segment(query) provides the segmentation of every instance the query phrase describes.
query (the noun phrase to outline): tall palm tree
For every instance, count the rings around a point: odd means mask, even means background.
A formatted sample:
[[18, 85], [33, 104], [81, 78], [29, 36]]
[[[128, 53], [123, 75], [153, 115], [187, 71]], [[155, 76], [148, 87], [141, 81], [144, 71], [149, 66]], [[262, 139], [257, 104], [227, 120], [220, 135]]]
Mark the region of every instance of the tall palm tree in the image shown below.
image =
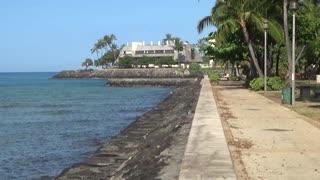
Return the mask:
[[174, 44], [174, 50], [177, 50], [178, 52], [183, 51], [183, 41], [180, 41], [182, 40], [178, 37], [174, 37], [176, 38], [173, 38]]
[[266, 8], [265, 5], [270, 3], [270, 1], [241, 0], [217, 0], [215, 5], [212, 9], [210, 15], [205, 17], [199, 21], [198, 25], [198, 29], [199, 33], [203, 31], [204, 28], [212, 25], [217, 27], [217, 36], [221, 38], [226, 35], [233, 29], [239, 27], [241, 28], [246, 42], [248, 46], [250, 56], [249, 58], [252, 62], [256, 69], [259, 76], [262, 78], [263, 74], [257, 59], [255, 50], [255, 46], [249, 32], [248, 26], [250, 26], [250, 29], [262, 31], [262, 21], [267, 18], [269, 22], [269, 35], [278, 41], [283, 41], [283, 38], [281, 25], [271, 18], [269, 18], [265, 15], [266, 10], [261, 8]]
[[104, 46], [105, 43], [104, 42], [102, 39], [100, 39], [96, 42], [98, 43], [95, 43], [93, 49], [92, 47], [91, 52], [92, 54], [96, 52], [97, 54], [97, 59], [99, 59], [99, 52], [101, 56], [103, 54], [102, 50]]
[[103, 46], [106, 50], [107, 51], [108, 49], [112, 51], [113, 53], [114, 60], [116, 60], [117, 56], [116, 58], [117, 54], [116, 56], [116, 51], [118, 47], [114, 42], [116, 40], [117, 40], [116, 36], [113, 34], [109, 34], [111, 35], [105, 35], [103, 38], [104, 46]]
[[185, 58], [185, 56], [180, 53], [181, 50], [182, 52], [184, 47], [183, 42], [179, 37], [174, 37], [176, 38], [173, 38], [174, 45], [173, 46], [174, 50], [177, 51], [177, 58], [178, 58], [177, 60], [179, 64], [183, 62]]
[[111, 35], [105, 35], [103, 38], [104, 46], [108, 47], [108, 48], [112, 49], [112, 44], [114, 44], [114, 41], [117, 40], [116, 36], [113, 34], [109, 34]]
[[169, 43], [173, 41], [174, 37], [173, 39], [172, 34], [168, 33], [166, 35], [165, 33], [165, 38], [163, 39], [163, 43], [168, 45], [167, 42]]
[[112, 45], [111, 43], [111, 50], [113, 54], [114, 59], [113, 62], [115, 62], [117, 58], [117, 51], [118, 47], [117, 44], [113, 43]]

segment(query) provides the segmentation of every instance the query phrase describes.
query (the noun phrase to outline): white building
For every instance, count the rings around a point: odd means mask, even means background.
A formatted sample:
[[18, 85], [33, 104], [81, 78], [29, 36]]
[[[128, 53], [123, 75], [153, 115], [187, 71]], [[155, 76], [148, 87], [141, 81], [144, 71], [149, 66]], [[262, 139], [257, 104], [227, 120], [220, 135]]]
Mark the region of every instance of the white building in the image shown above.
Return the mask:
[[175, 45], [167, 43], [162, 45], [160, 41], [159, 40], [157, 45], [155, 45], [151, 40], [150, 44], [146, 44], [145, 42], [132, 42], [130, 46], [128, 43], [126, 47], [125, 45], [120, 52], [119, 56], [117, 60], [117, 61], [122, 58], [126, 56], [139, 57], [145, 56], [158, 58], [163, 57], [173, 57], [174, 60], [180, 63], [190, 63], [194, 62], [199, 63], [203, 62], [201, 57], [194, 47], [188, 43], [184, 43], [183, 46], [183, 50], [178, 52], [177, 50], [174, 50], [174, 46]]

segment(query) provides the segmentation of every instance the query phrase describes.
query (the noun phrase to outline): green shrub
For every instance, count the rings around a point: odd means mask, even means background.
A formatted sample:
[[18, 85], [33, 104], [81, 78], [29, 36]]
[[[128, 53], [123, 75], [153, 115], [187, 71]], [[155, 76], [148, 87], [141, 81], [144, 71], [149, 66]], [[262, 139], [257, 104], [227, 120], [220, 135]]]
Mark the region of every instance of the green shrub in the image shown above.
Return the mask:
[[264, 89], [264, 78], [258, 77], [260, 78], [256, 78], [251, 81], [250, 82], [249, 84], [250, 88], [256, 91], [259, 91]]
[[207, 74], [208, 75], [213, 72], [215, 71], [211, 68], [201, 68], [202, 74]]
[[213, 82], [219, 83], [220, 79], [219, 74], [216, 72], [211, 72], [209, 75], [209, 79], [212, 83]]
[[286, 86], [287, 85], [286, 80], [281, 78], [282, 77], [274, 76], [276, 77], [271, 77], [267, 79], [267, 83], [268, 87], [270, 87], [271, 90], [280, 90]]
[[160, 57], [156, 62], [155, 64], [160, 66], [163, 65], [168, 65], [177, 64], [173, 59], [173, 57]]
[[198, 75], [202, 74], [201, 67], [200, 65], [196, 63], [192, 63], [191, 65], [190, 63], [189, 70], [189, 71], [191, 75]]
[[153, 57], [143, 56], [141, 57], [139, 57], [135, 59], [135, 63], [138, 65], [145, 65], [147, 66], [149, 64], [153, 64], [155, 63], [155, 59]]
[[[267, 90], [280, 90], [285, 87], [286, 87], [287, 83], [287, 81], [279, 77], [276, 76], [274, 77], [267, 78]], [[250, 82], [250, 88], [256, 91], [259, 91], [264, 89], [264, 78], [260, 77], [258, 78], [256, 78], [251, 81]]]

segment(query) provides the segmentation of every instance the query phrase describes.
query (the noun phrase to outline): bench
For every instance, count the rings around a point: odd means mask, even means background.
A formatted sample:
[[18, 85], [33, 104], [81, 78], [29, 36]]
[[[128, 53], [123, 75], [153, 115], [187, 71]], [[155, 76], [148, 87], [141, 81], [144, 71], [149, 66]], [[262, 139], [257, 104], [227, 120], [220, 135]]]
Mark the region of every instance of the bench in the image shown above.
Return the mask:
[[320, 97], [320, 90], [318, 89], [317, 88], [316, 84], [297, 84], [297, 88], [299, 88], [300, 92], [300, 99], [303, 101], [309, 101], [311, 98], [311, 90], [313, 90], [315, 97], [316, 98]]
[[304, 85], [300, 85], [296, 87], [300, 89], [300, 98], [302, 101], [306, 101], [310, 100], [311, 96], [311, 92], [310, 94], [312, 86], [308, 84], [302, 84]]
[[226, 74], [222, 76], [221, 75], [220, 80], [229, 80], [230, 76], [229, 74]]
[[315, 98], [318, 98], [316, 99], [320, 98], [320, 89], [319, 88], [315, 88], [314, 90], [314, 94]]

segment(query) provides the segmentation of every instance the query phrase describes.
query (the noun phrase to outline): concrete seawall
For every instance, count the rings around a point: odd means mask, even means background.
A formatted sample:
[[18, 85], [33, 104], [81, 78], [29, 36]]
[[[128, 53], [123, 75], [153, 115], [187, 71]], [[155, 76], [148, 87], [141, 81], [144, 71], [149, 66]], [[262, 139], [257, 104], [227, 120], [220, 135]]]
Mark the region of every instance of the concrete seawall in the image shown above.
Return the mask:
[[194, 117], [185, 152], [184, 151], [184, 156], [179, 177], [179, 180], [225, 179], [231, 180], [235, 180], [236, 178], [233, 165], [222, 126], [221, 121], [208, 77], [205, 77], [202, 81], [202, 86]]
[[118, 79], [108, 79], [108, 81], [107, 85], [110, 86], [124, 87], [143, 86], [163, 87], [176, 87], [185, 86], [189, 84], [192, 84], [199, 80], [196, 78], [150, 78], [128, 78], [122, 79], [116, 78]]
[[100, 147], [96, 152], [89, 156], [87, 160], [63, 171], [57, 179], [130, 179], [175, 179], [179, 175], [180, 167], [187, 141], [188, 135], [190, 131], [191, 124], [198, 99], [200, 91], [200, 84], [198, 80], [193, 80], [183, 86], [176, 87], [168, 98], [134, 122], [117, 135], [110, 139], [108, 143]]

